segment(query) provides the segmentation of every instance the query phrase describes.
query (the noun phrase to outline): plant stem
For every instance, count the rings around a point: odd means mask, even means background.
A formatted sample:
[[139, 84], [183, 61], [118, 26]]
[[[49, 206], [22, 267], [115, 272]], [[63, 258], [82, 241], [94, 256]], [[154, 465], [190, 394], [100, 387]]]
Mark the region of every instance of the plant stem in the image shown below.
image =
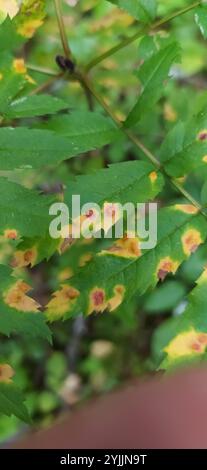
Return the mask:
[[72, 53], [69, 47], [68, 41], [65, 29], [65, 27], [62, 15], [61, 6], [61, 0], [54, 0], [56, 12], [61, 39], [62, 44], [64, 52], [66, 57], [70, 59], [72, 57]]
[[30, 96], [40, 93], [46, 90], [52, 86], [56, 81], [64, 76], [63, 72], [58, 75], [56, 75], [51, 78], [33, 90], [31, 91]]
[[27, 69], [46, 75], [54, 76], [58, 77], [58, 73], [57, 72], [50, 69], [41, 67], [31, 64], [26, 64]]
[[90, 62], [86, 65], [85, 69], [87, 72], [104, 60], [127, 46], [145, 34], [158, 28], [164, 25], [170, 21], [194, 9], [200, 5], [202, 2], [201, 0], [195, 2], [191, 5], [180, 10], [162, 19], [157, 21], [149, 26], [145, 26], [141, 28], [133, 35], [123, 40], [115, 46], [109, 49], [104, 53], [95, 58]]
[[172, 178], [167, 174], [159, 161], [152, 153], [129, 129], [125, 129], [122, 124], [113, 112], [102, 98], [96, 91], [90, 81], [87, 77], [81, 76], [80, 80], [81, 80], [84, 85], [90, 92], [102, 107], [105, 111], [112, 119], [120, 130], [124, 133], [135, 146], [140, 149], [156, 168], [160, 170], [163, 174], [180, 193], [200, 212], [207, 218], [207, 214], [203, 210], [201, 205], [191, 196], [176, 179]]

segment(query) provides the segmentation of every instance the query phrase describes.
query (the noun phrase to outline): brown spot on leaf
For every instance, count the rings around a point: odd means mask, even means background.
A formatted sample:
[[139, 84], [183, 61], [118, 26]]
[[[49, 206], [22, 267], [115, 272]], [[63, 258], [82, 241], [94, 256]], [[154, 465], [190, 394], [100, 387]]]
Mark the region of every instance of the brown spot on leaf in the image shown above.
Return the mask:
[[105, 298], [105, 292], [103, 289], [96, 287], [90, 292], [89, 299], [89, 307], [88, 314], [92, 313], [93, 312], [102, 312], [106, 309], [107, 305]]
[[0, 364], [0, 382], [7, 383], [11, 382], [11, 380], [14, 375], [14, 371], [10, 365], [6, 364]]
[[198, 212], [198, 208], [193, 205], [189, 204], [177, 204], [173, 207], [175, 207], [175, 209], [187, 214], [197, 214]]
[[197, 140], [202, 141], [203, 141], [207, 140], [207, 129], [204, 129], [200, 131], [197, 136]]
[[141, 250], [139, 244], [139, 239], [137, 238], [128, 238], [127, 235], [123, 238], [118, 240], [107, 250], [100, 253], [103, 254], [109, 253], [115, 255], [113, 256], [118, 256], [126, 258], [137, 258], [142, 255], [141, 254]]
[[14, 308], [19, 311], [26, 312], [38, 312], [39, 310], [40, 305], [33, 299], [27, 295], [25, 294], [31, 290], [30, 286], [23, 281], [19, 280], [21, 281], [18, 281], [5, 293], [3, 297], [5, 302], [9, 307]]
[[78, 290], [71, 286], [65, 285], [63, 285], [61, 289], [53, 294], [53, 297], [47, 306], [47, 316], [50, 321], [52, 321], [57, 320], [61, 318], [67, 313], [72, 310], [73, 307], [80, 293]]
[[156, 181], [158, 176], [157, 177], [157, 173], [158, 172], [154, 171], [150, 173], [149, 176], [151, 183], [154, 183]]
[[199, 231], [195, 229], [188, 229], [184, 234], [181, 239], [184, 253], [188, 256], [196, 251], [199, 246], [202, 242], [201, 236]]
[[10, 264], [13, 268], [20, 267], [25, 267], [29, 265], [34, 266], [35, 263], [38, 255], [36, 247], [35, 246], [28, 249], [27, 249], [23, 251], [21, 250], [17, 250], [14, 255], [14, 257], [11, 262]]
[[16, 229], [7, 229], [4, 231], [4, 235], [3, 235], [5, 239], [16, 240], [18, 237], [18, 233]]
[[180, 264], [176, 261], [174, 261], [169, 257], [165, 257], [167, 258], [162, 259], [159, 264], [157, 270], [157, 276], [159, 280], [163, 281], [169, 273], [175, 273], [179, 265]]

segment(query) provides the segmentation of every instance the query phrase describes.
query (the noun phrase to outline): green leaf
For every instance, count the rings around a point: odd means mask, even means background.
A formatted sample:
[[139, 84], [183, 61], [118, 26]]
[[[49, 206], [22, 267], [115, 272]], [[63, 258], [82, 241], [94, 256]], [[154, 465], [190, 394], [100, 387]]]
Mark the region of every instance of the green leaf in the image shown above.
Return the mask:
[[162, 190], [164, 183], [162, 175], [154, 171], [154, 167], [150, 164], [144, 162], [134, 161], [132, 162], [124, 162], [120, 164], [112, 164], [106, 169], [102, 169], [91, 174], [76, 177], [75, 182], [71, 181], [66, 190], [65, 193], [64, 199], [70, 210], [71, 208], [72, 195], [76, 194], [80, 195], [81, 205], [92, 201], [102, 207], [105, 201], [114, 203], [118, 202], [122, 204], [129, 202], [135, 203], [152, 200]]
[[26, 294], [30, 287], [21, 281], [12, 277], [12, 270], [8, 267], [0, 265], [0, 332], [8, 336], [12, 333], [24, 334], [24, 335], [32, 337], [39, 337], [51, 341], [51, 333], [45, 322], [45, 318], [43, 313], [39, 312], [37, 303]]
[[40, 95], [26, 96], [18, 99], [14, 101], [9, 105], [4, 114], [7, 118], [14, 118], [12, 119], [38, 116], [47, 115], [56, 113], [69, 107], [69, 105], [59, 98], [48, 95]]
[[203, 4], [196, 8], [195, 13], [195, 18], [196, 22], [198, 25], [202, 34], [205, 39], [207, 38], [207, 6]]
[[5, 53], [1, 53], [0, 56], [0, 114], [3, 114], [17, 94], [24, 88], [27, 82], [26, 73], [26, 69], [18, 73], [16, 65], [18, 61], [17, 62], [10, 56]]
[[165, 169], [169, 175], [176, 177], [181, 177], [200, 167], [205, 167], [207, 163], [207, 113], [205, 108], [185, 124], [179, 122], [171, 132], [168, 135], [163, 143], [160, 152], [160, 159], [165, 165]]
[[116, 5], [120, 8], [126, 10], [129, 14], [133, 16], [137, 19], [144, 23], [151, 23], [155, 17], [156, 16], [157, 6], [157, 1], [155, 0], [107, 0]]
[[25, 405], [24, 404], [24, 399], [21, 392], [20, 391], [13, 383], [0, 383], [0, 413], [10, 416], [13, 415], [17, 417], [21, 420], [27, 422], [25, 423], [30, 423], [31, 419], [28, 413], [28, 411]]
[[186, 290], [184, 286], [181, 282], [170, 280], [172, 281], [167, 281], [162, 285], [149, 294], [145, 303], [144, 304], [144, 308], [148, 313], [153, 314], [158, 314], [169, 311], [175, 308], [178, 304], [184, 297], [186, 293]]
[[157, 102], [162, 94], [163, 88], [163, 83], [167, 78], [171, 67], [174, 62], [179, 61], [180, 57], [180, 46], [174, 42], [162, 49], [147, 60], [144, 63], [137, 72], [137, 76], [142, 84], [142, 90], [137, 102], [132, 110], [129, 114], [125, 122], [125, 127], [131, 127], [135, 125], [143, 116], [147, 112], [151, 109], [153, 105]]
[[[54, 197], [41, 195], [36, 191], [27, 189], [15, 183], [6, 180], [5, 178], [1, 177], [0, 180], [0, 235], [5, 235], [6, 238], [15, 238], [14, 239], [27, 236], [28, 237], [43, 236], [48, 233], [48, 228], [50, 219], [49, 216], [49, 207], [54, 201]], [[15, 235], [10, 237], [9, 232], [17, 232], [13, 234]]]
[[167, 355], [159, 367], [164, 369], [177, 366], [186, 362], [196, 361], [200, 361], [205, 358], [207, 343], [207, 319], [206, 315], [207, 293], [207, 270], [205, 269], [197, 281], [197, 285], [189, 295], [188, 304], [184, 312], [176, 323], [176, 331], [172, 330], [172, 334], [171, 338], [168, 338], [168, 342], [163, 346], [163, 350]]
[[180, 265], [206, 239], [207, 224], [206, 219], [201, 215], [191, 215], [192, 206], [175, 206], [160, 210], [158, 218], [158, 242], [155, 248], [141, 251], [139, 239], [125, 239], [121, 241], [116, 241], [111, 248], [103, 251], [95, 256], [92, 261], [80, 270], [79, 274], [75, 276], [58, 291], [48, 305], [47, 316], [50, 321], [80, 313], [89, 314], [93, 311], [100, 312], [106, 309], [113, 310], [121, 304], [124, 300], [129, 298], [136, 293], [143, 294], [150, 288], [154, 288], [160, 279], [164, 279], [168, 273], [175, 273]]
[[[21, 168], [30, 169], [40, 168], [46, 165], [51, 166], [56, 165], [62, 161], [93, 149], [101, 147], [109, 143], [118, 136], [120, 132], [116, 128], [108, 119], [94, 113], [81, 113], [82, 120], [78, 120], [78, 114], [59, 119], [60, 125], [58, 129], [58, 120], [56, 132], [48, 130], [36, 129], [29, 129], [24, 127], [18, 128], [0, 128], [0, 170], [5, 170]], [[61, 120], [65, 126], [63, 130]], [[84, 122], [84, 115], [86, 120]]]

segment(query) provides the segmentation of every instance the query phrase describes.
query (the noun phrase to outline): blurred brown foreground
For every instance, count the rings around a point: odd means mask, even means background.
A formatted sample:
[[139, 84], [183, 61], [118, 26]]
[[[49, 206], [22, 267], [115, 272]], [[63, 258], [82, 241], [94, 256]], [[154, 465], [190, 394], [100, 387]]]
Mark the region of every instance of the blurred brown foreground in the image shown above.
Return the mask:
[[194, 370], [185, 370], [173, 375], [164, 378], [159, 376], [129, 385], [122, 389], [87, 404], [78, 410], [64, 416], [50, 429], [28, 434], [20, 441], [14, 444], [11, 448], [36, 449], [53, 448], [78, 449], [96, 448], [109, 449], [134, 448], [138, 449], [173, 448], [207, 448], [207, 367]]

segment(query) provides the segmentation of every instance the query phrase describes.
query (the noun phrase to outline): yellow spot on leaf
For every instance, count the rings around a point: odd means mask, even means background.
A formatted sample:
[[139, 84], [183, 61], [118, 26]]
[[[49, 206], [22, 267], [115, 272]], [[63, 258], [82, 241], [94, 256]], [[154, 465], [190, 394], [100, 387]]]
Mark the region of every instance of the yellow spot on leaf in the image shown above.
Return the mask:
[[29, 19], [26, 21], [18, 27], [17, 32], [24, 37], [28, 38], [32, 38], [37, 29], [43, 24], [43, 20], [39, 19]]
[[179, 335], [174, 338], [164, 350], [168, 355], [169, 359], [177, 359], [185, 356], [189, 356], [197, 354], [204, 354], [207, 344], [207, 334], [198, 332], [192, 327], [190, 330], [179, 334]]
[[207, 155], [205, 155], [202, 159], [203, 162], [206, 163], [207, 163]]
[[31, 289], [29, 285], [22, 281], [18, 281], [5, 293], [4, 298], [4, 302], [10, 307], [23, 312], [38, 312], [40, 306], [35, 300], [30, 297], [26, 295], [28, 291], [32, 290]]
[[115, 294], [108, 302], [108, 307], [109, 311], [112, 311], [118, 308], [119, 306], [123, 301], [125, 291], [125, 287], [122, 285], [116, 285], [114, 289], [114, 294]]
[[21, 59], [15, 59], [13, 62], [13, 67], [16, 73], [21, 74], [26, 74], [27, 70], [26, 65], [25, 67], [25, 63], [23, 58], [19, 58]]
[[14, 375], [14, 371], [10, 365], [6, 364], [0, 364], [0, 383], [10, 383], [12, 378]]
[[198, 212], [198, 211], [197, 207], [194, 206], [190, 204], [177, 204], [173, 207], [175, 207], [175, 209], [187, 214], [197, 214]]
[[196, 251], [198, 247], [202, 242], [201, 236], [199, 231], [195, 229], [188, 229], [184, 234], [181, 239], [184, 253], [188, 256]]
[[91, 253], [85, 253], [85, 254], [81, 256], [79, 262], [79, 266], [82, 267], [86, 265], [92, 258], [92, 257]]
[[171, 105], [172, 104], [166, 103], [165, 102], [164, 109], [164, 117], [167, 121], [171, 122], [175, 122], [176, 121], [178, 117], [177, 113]]
[[72, 268], [68, 267], [64, 269], [58, 274], [58, 278], [59, 282], [62, 282], [72, 277], [74, 273], [73, 272]]
[[3, 78], [3, 74], [1, 72], [0, 74], [0, 80], [4, 79]]
[[178, 262], [173, 260], [169, 257], [166, 257], [160, 261], [156, 271], [157, 273], [158, 279], [162, 280], [163, 281], [167, 275], [167, 274], [172, 273], [174, 274], [178, 268], [179, 264]]
[[139, 240], [138, 238], [128, 238], [127, 235], [122, 239], [120, 239], [115, 242], [112, 246], [112, 247], [107, 250], [101, 252], [101, 255], [108, 253], [109, 253], [115, 256], [118, 256], [126, 258], [136, 258], [140, 256], [141, 256], [141, 251], [140, 247]]
[[149, 176], [151, 182], [154, 183], [157, 179], [157, 173], [154, 171], [150, 173]]
[[16, 229], [6, 229], [4, 232], [4, 237], [5, 239], [16, 240], [18, 237], [18, 233]]
[[29, 265], [34, 266], [35, 263], [38, 255], [36, 247], [31, 247], [31, 248], [24, 251], [19, 250], [15, 252], [14, 258], [13, 259], [11, 263], [11, 266], [15, 268], [18, 267], [25, 267]]
[[94, 312], [100, 313], [104, 311], [107, 307], [107, 304], [105, 296], [105, 292], [103, 289], [96, 287], [90, 292], [89, 299], [89, 305], [88, 314], [90, 314]]
[[207, 283], [207, 268], [206, 266], [203, 272], [199, 278], [198, 277], [197, 284], [199, 284], [199, 285], [203, 283]]
[[52, 321], [57, 320], [61, 318], [68, 312], [72, 309], [77, 299], [80, 294], [79, 291], [71, 286], [63, 285], [61, 289], [53, 294], [53, 296], [52, 300], [48, 303], [47, 308], [47, 315], [48, 319]]

